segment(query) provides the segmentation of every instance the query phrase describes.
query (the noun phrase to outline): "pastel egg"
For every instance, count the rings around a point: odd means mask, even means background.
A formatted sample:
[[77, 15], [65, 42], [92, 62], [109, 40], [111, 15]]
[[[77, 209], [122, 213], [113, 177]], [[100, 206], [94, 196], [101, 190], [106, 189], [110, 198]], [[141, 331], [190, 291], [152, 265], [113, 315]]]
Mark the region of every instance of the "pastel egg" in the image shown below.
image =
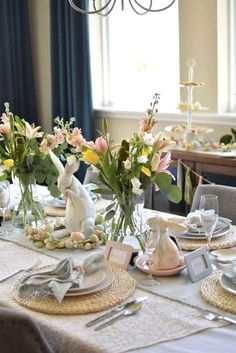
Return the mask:
[[73, 240], [78, 240], [76, 241], [80, 240], [84, 240], [85, 238], [84, 234], [80, 232], [72, 232], [70, 236], [70, 239]]

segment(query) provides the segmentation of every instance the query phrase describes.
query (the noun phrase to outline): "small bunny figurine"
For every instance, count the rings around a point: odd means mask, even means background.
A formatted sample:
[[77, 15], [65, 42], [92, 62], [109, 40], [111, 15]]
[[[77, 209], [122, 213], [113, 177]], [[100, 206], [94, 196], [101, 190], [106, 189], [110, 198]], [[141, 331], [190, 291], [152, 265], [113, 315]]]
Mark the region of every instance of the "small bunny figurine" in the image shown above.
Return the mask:
[[176, 232], [180, 232], [186, 230], [186, 225], [176, 223], [172, 221], [169, 221], [161, 217], [154, 216], [147, 219], [147, 223], [153, 232], [160, 232], [159, 239], [159, 243], [153, 253], [153, 257], [152, 259], [153, 263], [153, 267], [155, 270], [162, 269], [171, 269], [183, 265], [183, 257], [181, 252], [177, 246], [174, 242], [169, 236], [167, 230], [168, 228]]
[[65, 216], [65, 224], [66, 228], [70, 233], [75, 232], [80, 232], [84, 234], [85, 238], [89, 238], [91, 234], [93, 234], [95, 230], [95, 209], [94, 204], [89, 194], [85, 188], [80, 182], [73, 174], [79, 169], [79, 163], [74, 156], [68, 158], [65, 168], [58, 157], [50, 150], [49, 153], [51, 158], [59, 173], [58, 182], [58, 188], [63, 194], [67, 199], [66, 209]]

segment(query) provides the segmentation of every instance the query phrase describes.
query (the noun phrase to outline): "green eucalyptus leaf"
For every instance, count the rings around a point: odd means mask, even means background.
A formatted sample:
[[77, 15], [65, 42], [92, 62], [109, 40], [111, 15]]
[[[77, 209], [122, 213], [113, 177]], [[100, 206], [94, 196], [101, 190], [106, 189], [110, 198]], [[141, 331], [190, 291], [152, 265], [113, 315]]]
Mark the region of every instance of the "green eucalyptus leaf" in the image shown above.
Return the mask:
[[110, 190], [101, 188], [97, 188], [97, 189], [90, 190], [94, 193], [103, 194], [111, 195], [115, 194]]
[[53, 197], [58, 197], [62, 194], [61, 193], [58, 188], [56, 184], [48, 184], [48, 188], [50, 192]]
[[105, 210], [107, 211], [105, 212], [107, 212], [113, 209], [116, 203], [116, 201], [113, 202], [107, 206]]
[[179, 203], [181, 201], [182, 197], [182, 193], [179, 187], [173, 184], [174, 185], [170, 185], [167, 191], [166, 195], [171, 202], [175, 203]]
[[105, 221], [107, 221], [113, 218], [115, 214], [115, 211], [113, 210], [111, 210], [107, 213], [106, 214], [104, 218]]
[[163, 172], [156, 175], [155, 180], [154, 180], [158, 187], [165, 192], [166, 192], [171, 184], [172, 180], [172, 176], [170, 174]]
[[105, 135], [109, 134], [108, 133], [108, 124], [106, 119], [104, 118], [102, 121], [102, 127]]

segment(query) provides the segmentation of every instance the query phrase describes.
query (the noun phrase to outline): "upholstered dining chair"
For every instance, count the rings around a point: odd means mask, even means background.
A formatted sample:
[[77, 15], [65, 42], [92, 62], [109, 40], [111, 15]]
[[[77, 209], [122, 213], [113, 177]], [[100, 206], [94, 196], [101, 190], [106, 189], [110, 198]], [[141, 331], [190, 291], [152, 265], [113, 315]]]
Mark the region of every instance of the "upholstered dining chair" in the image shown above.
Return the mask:
[[28, 316], [16, 310], [3, 307], [0, 307], [0, 352], [3, 353], [53, 353], [52, 349], [48, 343], [39, 329], [38, 325]]
[[196, 189], [193, 199], [191, 207], [191, 212], [197, 210], [195, 209], [199, 209], [201, 196], [205, 194], [214, 194], [218, 196], [219, 206], [219, 214], [221, 217], [225, 217], [231, 219], [233, 224], [236, 225], [236, 187], [227, 186], [223, 185], [218, 185], [213, 184], [209, 185], [199, 185]]

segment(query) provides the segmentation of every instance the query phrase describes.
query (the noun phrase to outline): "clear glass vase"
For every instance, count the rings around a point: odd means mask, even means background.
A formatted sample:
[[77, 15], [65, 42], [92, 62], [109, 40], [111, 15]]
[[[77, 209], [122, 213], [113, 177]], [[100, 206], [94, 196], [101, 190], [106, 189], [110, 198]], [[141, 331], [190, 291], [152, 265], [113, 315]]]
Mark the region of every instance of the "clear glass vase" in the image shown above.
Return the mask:
[[129, 237], [135, 237], [139, 235], [141, 231], [142, 223], [143, 196], [130, 195], [129, 194], [123, 195], [122, 199], [116, 200], [114, 210], [114, 216], [111, 223], [111, 234], [110, 239], [116, 241], [122, 242]]
[[20, 190], [20, 199], [18, 205], [16, 205], [12, 215], [13, 225], [18, 228], [22, 228], [24, 229], [29, 226], [33, 226], [37, 227], [44, 217], [44, 209], [43, 205], [39, 199], [39, 197], [34, 195], [33, 190], [35, 185], [30, 183], [24, 182], [20, 178], [18, 183]]

